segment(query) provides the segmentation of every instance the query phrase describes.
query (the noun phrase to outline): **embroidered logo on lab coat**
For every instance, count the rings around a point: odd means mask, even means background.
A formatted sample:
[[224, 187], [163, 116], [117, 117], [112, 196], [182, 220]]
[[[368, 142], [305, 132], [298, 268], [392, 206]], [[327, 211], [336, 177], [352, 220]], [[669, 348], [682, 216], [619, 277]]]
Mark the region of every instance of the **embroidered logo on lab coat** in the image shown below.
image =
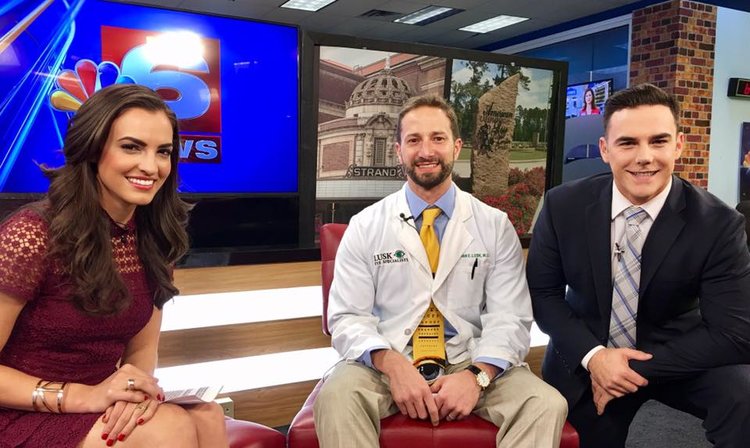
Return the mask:
[[375, 266], [379, 266], [385, 264], [397, 263], [408, 262], [408, 257], [405, 251], [399, 249], [391, 252], [386, 252], [378, 254], [373, 254], [373, 261]]

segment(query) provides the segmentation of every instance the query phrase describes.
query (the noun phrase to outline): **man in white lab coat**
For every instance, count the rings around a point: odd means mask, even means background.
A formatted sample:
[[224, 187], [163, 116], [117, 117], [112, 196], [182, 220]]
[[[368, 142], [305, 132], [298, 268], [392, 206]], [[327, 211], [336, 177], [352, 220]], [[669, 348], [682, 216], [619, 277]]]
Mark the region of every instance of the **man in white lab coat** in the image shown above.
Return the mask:
[[[497, 447], [557, 447], [567, 411], [566, 403], [557, 391], [533, 375], [523, 361], [529, 350], [532, 313], [519, 240], [506, 214], [486, 205], [456, 187], [451, 180], [452, 167], [462, 147], [455, 113], [440, 96], [410, 98], [399, 115], [396, 150], [408, 178], [404, 187], [353, 217], [339, 247], [327, 310], [333, 345], [344, 359], [333, 370], [317, 398], [314, 409], [316, 431], [322, 448], [345, 447], [378, 447], [380, 419], [398, 412], [439, 425], [441, 421], [460, 420], [472, 412], [498, 426]], [[444, 358], [437, 379], [419, 373], [412, 360], [413, 337], [432, 302], [443, 318]], [[424, 210], [436, 207], [441, 210], [432, 225], [440, 243], [436, 267], [431, 264], [420, 236]]]

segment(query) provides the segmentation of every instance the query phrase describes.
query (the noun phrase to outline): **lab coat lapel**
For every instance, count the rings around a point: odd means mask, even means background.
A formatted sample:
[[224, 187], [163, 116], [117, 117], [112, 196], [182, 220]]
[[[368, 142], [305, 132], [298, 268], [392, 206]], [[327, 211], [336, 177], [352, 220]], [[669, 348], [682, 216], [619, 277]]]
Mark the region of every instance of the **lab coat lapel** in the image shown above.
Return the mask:
[[398, 196], [395, 207], [394, 215], [398, 221], [398, 241], [412, 259], [416, 261], [422, 268], [426, 272], [431, 274], [431, 270], [426, 252], [420, 238], [415, 226], [415, 219], [410, 219], [407, 221], [401, 218], [402, 213], [405, 217], [412, 216], [406, 198], [404, 186]]
[[433, 291], [439, 289], [461, 257], [474, 239], [466, 227], [466, 223], [472, 216], [469, 200], [464, 192], [456, 189], [456, 199], [454, 212], [445, 230], [440, 247], [440, 253], [438, 267], [433, 285]]

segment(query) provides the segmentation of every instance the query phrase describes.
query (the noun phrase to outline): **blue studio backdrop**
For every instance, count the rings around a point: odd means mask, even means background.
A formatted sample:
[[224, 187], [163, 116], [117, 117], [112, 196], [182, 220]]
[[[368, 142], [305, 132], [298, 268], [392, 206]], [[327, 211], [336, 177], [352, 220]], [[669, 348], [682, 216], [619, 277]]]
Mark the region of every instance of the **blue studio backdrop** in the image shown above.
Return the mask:
[[0, 193], [38, 193], [46, 191], [48, 183], [37, 165], [60, 166], [64, 161], [61, 151], [68, 122], [82, 102], [96, 91], [114, 83], [139, 83], [156, 90], [179, 116], [181, 129], [181, 192], [201, 194], [246, 194], [297, 193], [298, 187], [299, 37], [295, 27], [91, 0], [54, 1], [36, 0], [12, 0], [0, 7], [0, 35], [9, 36], [0, 49]]

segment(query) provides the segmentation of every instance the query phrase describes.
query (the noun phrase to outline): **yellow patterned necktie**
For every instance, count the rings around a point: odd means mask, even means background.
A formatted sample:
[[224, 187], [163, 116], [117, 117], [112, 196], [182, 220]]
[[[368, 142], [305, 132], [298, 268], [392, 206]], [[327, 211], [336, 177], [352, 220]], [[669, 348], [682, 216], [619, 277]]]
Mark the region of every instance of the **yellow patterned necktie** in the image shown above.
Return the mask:
[[434, 220], [440, 215], [441, 211], [439, 208], [427, 208], [422, 213], [422, 224], [420, 232], [420, 238], [425, 248], [430, 266], [433, 276], [437, 270], [439, 258], [440, 247], [438, 238], [434, 228]]
[[[444, 318], [431, 300], [429, 306], [419, 325], [415, 331], [412, 339], [414, 364], [427, 381], [432, 381], [441, 375], [445, 361]], [[422, 224], [420, 232], [420, 238], [425, 248], [433, 277], [437, 271], [440, 247], [439, 240], [434, 228], [434, 222], [441, 212], [440, 208], [427, 208], [422, 213]]]

